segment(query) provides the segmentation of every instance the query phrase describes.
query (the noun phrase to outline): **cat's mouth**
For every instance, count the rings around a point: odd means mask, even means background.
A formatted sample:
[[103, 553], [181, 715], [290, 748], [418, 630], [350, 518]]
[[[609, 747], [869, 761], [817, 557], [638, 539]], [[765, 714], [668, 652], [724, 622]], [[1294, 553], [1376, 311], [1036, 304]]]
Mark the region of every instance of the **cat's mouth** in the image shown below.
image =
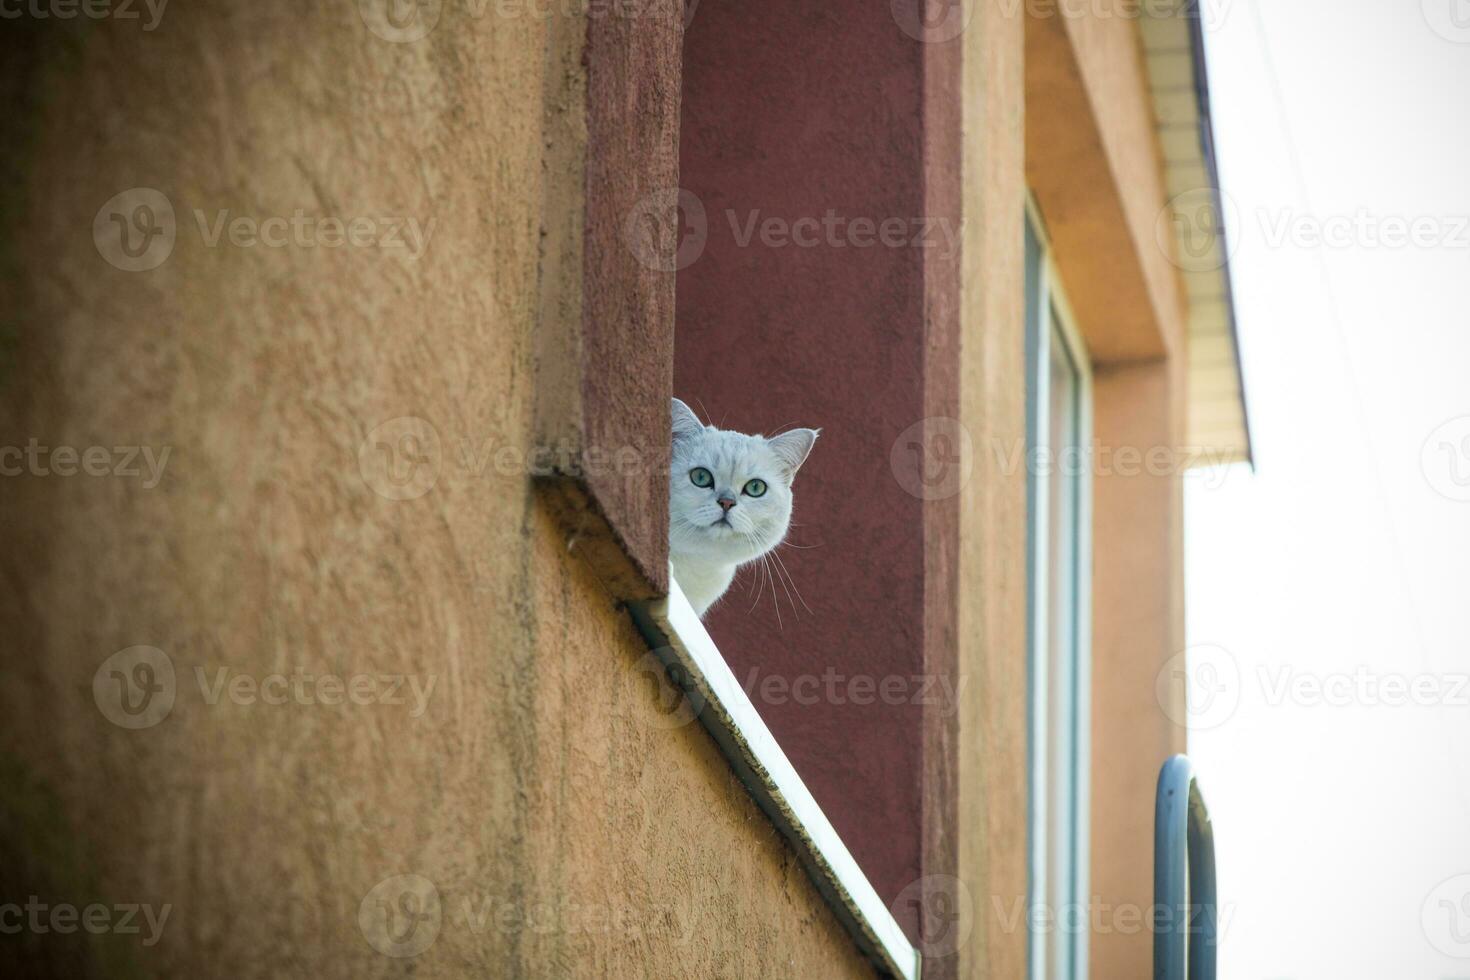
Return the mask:
[[711, 534], [721, 539], [730, 538], [740, 533], [730, 519], [727, 513], [707, 526]]

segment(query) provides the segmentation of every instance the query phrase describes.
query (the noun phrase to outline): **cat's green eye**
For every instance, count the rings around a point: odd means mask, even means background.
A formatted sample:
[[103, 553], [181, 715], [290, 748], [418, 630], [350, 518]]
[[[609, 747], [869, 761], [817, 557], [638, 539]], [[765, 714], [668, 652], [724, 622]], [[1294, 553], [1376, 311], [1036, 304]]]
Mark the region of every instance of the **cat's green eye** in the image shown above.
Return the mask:
[[746, 482], [742, 492], [751, 497], [759, 497], [765, 494], [767, 490], [767, 485], [764, 480], [757, 479], [753, 479]]
[[713, 484], [713, 477], [710, 471], [703, 467], [696, 467], [690, 471], [689, 475], [692, 483], [697, 487], [702, 488], [710, 488]]

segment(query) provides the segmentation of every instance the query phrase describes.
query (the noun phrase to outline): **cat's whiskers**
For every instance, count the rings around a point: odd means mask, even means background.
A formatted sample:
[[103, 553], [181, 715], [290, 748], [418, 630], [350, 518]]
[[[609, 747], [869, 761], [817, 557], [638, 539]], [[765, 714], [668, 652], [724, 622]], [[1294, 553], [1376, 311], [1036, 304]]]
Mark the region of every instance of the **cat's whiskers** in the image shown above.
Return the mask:
[[[754, 550], [761, 551], [757, 556], [758, 563], [757, 574], [759, 586], [755, 601], [752, 605], [750, 611], [754, 611], [758, 603], [766, 582], [770, 582], [773, 600], [773, 605], [778, 621], [778, 629], [785, 629], [780, 610], [777, 582], [785, 593], [794, 614], [798, 614], [796, 607], [796, 600], [792, 598], [792, 590], [796, 588], [793, 580], [788, 588], [790, 574], [775, 549], [762, 550], [763, 546], [754, 533], [741, 531], [742, 535], [752, 546]], [[810, 612], [810, 608], [801, 597], [798, 589], [796, 596]], [[763, 571], [764, 578], [759, 577]]]
[[757, 588], [754, 600], [748, 612], [754, 611], [758, 604], [765, 587], [765, 579], [760, 573], [761, 569], [757, 568], [756, 573]]
[[[796, 543], [788, 539], [782, 541], [782, 546], [790, 547], [804, 550], [814, 548], [820, 547], [820, 544], [813, 544], [809, 545]], [[788, 535], [791, 530], [804, 526], [802, 522], [791, 519], [788, 523]]]
[[[771, 582], [773, 601], [776, 610], [778, 621], [778, 628], [781, 627], [779, 604], [776, 600], [775, 583], [772, 577], [771, 569], [764, 553], [759, 553], [757, 557], [759, 563], [756, 569], [756, 574], [758, 586], [756, 597], [748, 612], [754, 611], [764, 590], [767, 581]], [[741, 531], [742, 536], [751, 544], [753, 550], [760, 551], [760, 543], [752, 532]]]
[[[779, 553], [779, 548], [770, 550], [769, 554], [774, 560], [777, 566], [784, 575], [786, 582], [789, 582], [788, 599], [790, 599], [791, 592], [795, 592], [796, 597], [810, 614], [812, 610], [801, 595], [792, 575], [786, 567]], [[792, 605], [794, 615], [796, 613], [794, 601]]]
[[[776, 613], [778, 624], [778, 630], [784, 630], [784, 624], [780, 613], [779, 604], [779, 599], [775, 585], [775, 581], [773, 578], [771, 588], [773, 600], [773, 607]], [[766, 571], [768, 578], [772, 576], [772, 566], [769, 561], [768, 554], [761, 554], [761, 562]]]

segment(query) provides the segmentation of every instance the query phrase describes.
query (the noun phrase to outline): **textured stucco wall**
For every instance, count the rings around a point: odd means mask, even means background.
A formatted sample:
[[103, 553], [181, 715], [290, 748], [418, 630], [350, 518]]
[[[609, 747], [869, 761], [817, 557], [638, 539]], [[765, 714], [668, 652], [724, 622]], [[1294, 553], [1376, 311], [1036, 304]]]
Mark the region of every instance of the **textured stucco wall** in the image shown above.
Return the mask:
[[960, 498], [959, 578], [959, 671], [970, 678], [960, 703], [958, 750], [958, 899], [973, 906], [973, 925], [962, 933], [958, 975], [969, 980], [1009, 980], [1026, 975], [1028, 934], [1013, 913], [1026, 902], [1028, 831], [1027, 764], [1026, 471], [1006, 464], [995, 448], [1023, 444], [1026, 436], [1024, 257], [1022, 253], [1025, 192], [1024, 159], [1025, 94], [1023, 17], [1007, 15], [999, 5], [978, 5], [964, 39], [964, 252], [967, 267], [962, 290], [961, 419], [976, 442], [975, 469]]
[[[65, 454], [0, 480], [6, 546], [0, 552], [4, 684], [0, 684], [0, 883], [5, 901], [169, 907], [161, 935], [27, 930], [2, 940], [40, 976], [862, 976], [871, 973], [701, 730], [664, 711], [640, 641], [546, 510], [522, 461], [533, 439], [538, 324], [547, 316], [548, 274], [540, 230], [563, 204], [547, 163], [556, 118], [544, 101], [569, 90], [554, 24], [536, 15], [498, 16], [493, 5], [445, 3], [426, 38], [397, 42], [373, 5], [271, 2], [170, 4], [154, 31], [124, 20], [25, 21], [6, 26], [2, 282], [0, 444], [108, 448], [106, 475], [66, 474]], [[412, 219], [431, 236], [416, 258], [409, 248], [313, 244], [292, 230], [281, 247], [206, 237], [226, 208], [230, 219], [321, 219]], [[173, 247], [156, 269], [123, 271], [106, 201], [136, 186], [157, 189], [175, 213]], [[172, 708], [152, 726], [129, 730], [107, 660], [139, 644], [163, 650], [173, 671]], [[324, 704], [323, 674], [362, 682], [365, 703]], [[155, 486], [116, 447], [169, 451]], [[222, 670], [267, 688], [213, 692]], [[391, 704], [395, 677], [428, 696]], [[148, 680], [134, 662], [112, 662], [127, 680]], [[147, 227], [134, 197], [116, 214]], [[163, 662], [150, 653], [154, 684], [169, 687]]]

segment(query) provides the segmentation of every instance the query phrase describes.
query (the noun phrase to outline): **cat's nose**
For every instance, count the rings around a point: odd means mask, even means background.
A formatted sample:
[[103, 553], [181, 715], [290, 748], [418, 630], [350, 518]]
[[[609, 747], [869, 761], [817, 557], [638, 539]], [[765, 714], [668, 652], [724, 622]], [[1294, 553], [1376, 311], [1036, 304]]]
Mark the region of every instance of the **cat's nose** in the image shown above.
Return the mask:
[[717, 498], [717, 502], [724, 512], [728, 513], [728, 511], [736, 505], [736, 500], [729, 496], [723, 495]]

